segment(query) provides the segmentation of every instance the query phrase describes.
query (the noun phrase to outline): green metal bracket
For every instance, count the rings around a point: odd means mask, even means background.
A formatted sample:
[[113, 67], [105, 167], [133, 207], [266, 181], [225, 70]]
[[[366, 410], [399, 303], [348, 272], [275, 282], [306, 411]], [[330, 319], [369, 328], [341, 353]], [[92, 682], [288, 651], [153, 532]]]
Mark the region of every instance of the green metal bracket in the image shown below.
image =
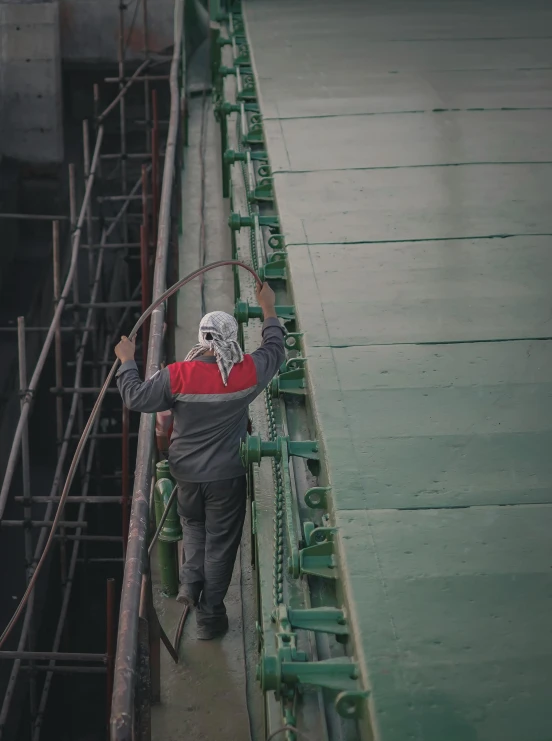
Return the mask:
[[333, 541], [329, 540], [324, 542], [301, 549], [299, 553], [299, 563], [301, 573], [328, 579], [336, 580], [338, 577]]
[[[342, 716], [348, 718], [357, 718], [362, 711], [362, 701], [369, 695], [359, 687], [359, 672], [357, 663], [346, 657], [342, 657], [314, 662], [308, 661], [305, 652], [298, 649], [294, 627], [331, 633], [347, 629], [343, 612], [332, 608], [324, 608], [301, 610], [290, 610], [284, 605], [280, 605], [273, 617], [279, 629], [275, 635], [276, 641], [276, 653], [269, 653], [270, 647], [262, 640], [262, 655], [256, 672], [263, 691], [275, 691], [277, 699], [293, 696], [294, 691], [301, 686], [307, 685], [324, 688], [336, 693], [335, 708]], [[342, 632], [337, 634], [346, 637]]]
[[286, 444], [290, 456], [300, 457], [305, 459], [319, 461], [318, 445], [317, 441], [290, 441], [286, 436], [278, 436], [274, 441], [264, 441], [258, 436], [252, 436], [247, 434], [246, 439], [240, 444], [240, 453], [243, 464], [246, 467], [253, 463], [260, 463], [263, 457], [274, 457], [280, 461], [282, 457], [282, 446]]
[[[234, 150], [228, 149], [224, 154], [224, 161], [229, 165], [233, 164], [238, 161], [242, 162], [247, 161], [247, 152], [239, 152]], [[251, 151], [249, 153], [251, 160], [267, 161], [267, 153], [264, 151], [259, 151], [255, 152]]]
[[283, 683], [290, 684], [312, 685], [336, 691], [353, 691], [357, 690], [358, 669], [356, 663], [344, 657], [314, 662], [282, 662], [281, 667]]
[[241, 48], [238, 56], [234, 58], [234, 64], [237, 66], [251, 66], [251, 59], [247, 47], [244, 52]]
[[257, 173], [259, 178], [270, 177], [272, 176], [272, 171], [270, 167], [266, 164], [258, 168], [258, 169]]
[[314, 487], [306, 491], [304, 499], [307, 506], [313, 509], [327, 509], [327, 494], [331, 491], [331, 487]]
[[247, 48], [247, 42], [246, 38], [243, 34], [243, 32], [234, 32], [231, 38], [221, 37], [217, 40], [217, 44], [221, 47], [228, 46], [232, 46], [232, 38], [234, 39], [239, 49], [243, 47]]
[[[242, 227], [254, 228], [254, 217], [249, 215], [245, 216], [235, 212], [230, 214], [228, 222], [230, 228], [234, 231], [239, 231]], [[259, 226], [265, 226], [271, 228], [278, 228], [279, 224], [279, 218], [276, 216], [258, 216]]]
[[229, 76], [236, 75], [236, 68], [234, 67], [229, 67], [224, 65], [220, 65], [218, 69], [218, 73], [220, 77], [224, 77]]
[[304, 440], [306, 441], [290, 441], [288, 444], [290, 455], [310, 460], [314, 460], [318, 461], [320, 458], [318, 450], [318, 442], [316, 441]]
[[305, 541], [307, 546], [315, 545], [332, 540], [334, 535], [337, 531], [337, 528], [322, 526], [317, 527], [313, 522], [305, 522], [303, 526]]
[[234, 27], [234, 35], [240, 34], [244, 34], [244, 25], [242, 16], [234, 11], [232, 14], [233, 23]]
[[284, 372], [294, 370], [305, 367], [307, 362], [307, 358], [299, 356], [295, 356], [287, 360], [285, 364], [285, 369], [281, 371]]
[[[264, 319], [261, 307], [251, 305], [243, 301], [238, 301], [235, 306], [234, 315], [236, 319], [239, 323], [247, 324], [250, 319]], [[275, 309], [277, 316], [286, 322], [290, 322], [294, 321], [295, 317], [294, 307], [280, 305], [275, 307]]]
[[305, 537], [306, 547], [300, 550], [299, 555], [299, 564], [300, 572], [329, 579], [337, 579], [336, 563], [333, 538], [338, 529], [330, 527], [317, 527], [311, 522], [306, 522], [303, 527]]
[[262, 281], [269, 280], [287, 280], [285, 252], [283, 257], [279, 257], [278, 253], [274, 253], [271, 257], [269, 261], [258, 269], [258, 274]]
[[248, 200], [250, 203], [262, 201], [274, 201], [273, 183], [271, 178], [264, 178], [259, 183], [254, 190], [248, 193]]
[[284, 337], [284, 342], [286, 349], [290, 350], [301, 351], [301, 339], [304, 333], [289, 333]]
[[[215, 107], [215, 114], [227, 116], [233, 113], [241, 113], [241, 105], [232, 103], [223, 100], [223, 101], [217, 103]], [[259, 109], [257, 104], [251, 103], [245, 103], [244, 107], [246, 111], [254, 112], [258, 112]]]
[[237, 95], [237, 100], [242, 101], [251, 101], [256, 100], [256, 91], [253, 81], [251, 84], [245, 85], [242, 89]]
[[238, 66], [240, 68], [240, 72], [244, 74], [251, 75], [252, 71], [250, 68], [237, 64], [234, 66], [227, 66], [223, 65], [219, 66], [218, 70], [219, 76], [224, 77], [234, 75], [234, 77], [237, 73]]
[[349, 636], [349, 630], [344, 612], [338, 608], [328, 607], [317, 608], [289, 610], [286, 610], [291, 628], [309, 630], [315, 632], [319, 632], [342, 636]]
[[273, 398], [278, 398], [282, 393], [305, 396], [306, 392], [305, 371], [301, 368], [293, 370], [282, 373], [274, 378], [271, 385], [271, 391]]
[[246, 136], [242, 137], [242, 144], [245, 146], [250, 146], [264, 143], [264, 135], [263, 128], [261, 123], [255, 123], [250, 126], [248, 132]]
[[275, 250], [285, 250], [285, 238], [283, 234], [272, 234], [268, 240], [268, 246]]

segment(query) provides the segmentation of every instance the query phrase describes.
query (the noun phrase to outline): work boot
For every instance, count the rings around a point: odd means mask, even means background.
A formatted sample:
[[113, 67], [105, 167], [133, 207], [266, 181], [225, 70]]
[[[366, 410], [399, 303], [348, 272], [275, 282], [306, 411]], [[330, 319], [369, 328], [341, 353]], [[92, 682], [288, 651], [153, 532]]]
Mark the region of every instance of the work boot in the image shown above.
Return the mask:
[[202, 588], [202, 584], [191, 583], [193, 584], [181, 584], [175, 601], [190, 607], [195, 606], [198, 604]]
[[198, 640], [212, 640], [222, 636], [228, 631], [229, 624], [227, 615], [221, 615], [204, 622], [198, 623], [197, 625], [196, 636]]
[[208, 607], [202, 600], [198, 605], [196, 615], [197, 630], [196, 635], [199, 640], [210, 640], [222, 636], [228, 629], [228, 619], [224, 603], [214, 606]]

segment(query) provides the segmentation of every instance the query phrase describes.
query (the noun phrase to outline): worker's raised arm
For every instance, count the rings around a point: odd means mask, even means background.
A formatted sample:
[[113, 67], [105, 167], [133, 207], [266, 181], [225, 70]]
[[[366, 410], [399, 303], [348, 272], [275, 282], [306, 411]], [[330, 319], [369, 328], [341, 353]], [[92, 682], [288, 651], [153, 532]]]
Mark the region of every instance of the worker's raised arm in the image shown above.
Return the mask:
[[134, 358], [135, 344], [126, 337], [122, 337], [121, 342], [115, 347], [115, 353], [121, 362], [121, 366], [117, 372], [117, 385], [125, 404], [130, 410], [148, 413], [165, 411], [171, 409], [173, 405], [169, 371], [165, 368], [159, 371], [146, 381], [141, 380]]
[[252, 355], [257, 371], [258, 387], [266, 387], [277, 372], [285, 357], [284, 340], [284, 331], [275, 312], [275, 294], [266, 282], [261, 289], [257, 288], [257, 300], [263, 311], [264, 320], [262, 334], [262, 345]]

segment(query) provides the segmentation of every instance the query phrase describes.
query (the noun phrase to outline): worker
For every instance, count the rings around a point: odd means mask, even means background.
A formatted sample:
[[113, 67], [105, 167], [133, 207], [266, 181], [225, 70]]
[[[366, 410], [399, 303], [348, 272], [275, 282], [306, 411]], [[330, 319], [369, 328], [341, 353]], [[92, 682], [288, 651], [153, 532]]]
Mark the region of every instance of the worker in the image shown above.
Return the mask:
[[197, 637], [205, 641], [221, 635], [229, 628], [224, 601], [231, 579], [244, 521], [246, 506], [246, 472], [239, 454], [240, 442], [245, 438], [248, 424], [248, 406], [268, 385], [284, 359], [284, 332], [275, 312], [275, 295], [266, 282], [257, 291], [257, 299], [264, 316], [261, 346], [250, 355], [244, 354], [238, 342], [238, 325], [233, 316], [221, 311], [209, 313], [200, 321], [199, 344], [192, 348], [183, 362], [176, 362], [159, 371], [146, 381], [141, 380], [134, 360], [135, 344], [124, 336], [114, 350], [121, 363], [117, 374], [117, 384], [123, 400], [129, 409], [145, 413], [173, 411], [173, 429], [169, 450], [170, 470], [178, 485], [178, 511], [182, 521], [185, 561], [181, 569], [178, 601], [196, 607]]

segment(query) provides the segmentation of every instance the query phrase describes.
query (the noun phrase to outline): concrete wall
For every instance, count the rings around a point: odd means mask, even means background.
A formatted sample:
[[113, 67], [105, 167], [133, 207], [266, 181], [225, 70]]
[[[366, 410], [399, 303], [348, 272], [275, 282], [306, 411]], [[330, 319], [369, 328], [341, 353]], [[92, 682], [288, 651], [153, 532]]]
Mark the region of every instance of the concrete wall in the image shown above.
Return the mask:
[[38, 163], [62, 162], [63, 158], [63, 141], [59, 11], [58, 2], [4, 2], [0, 3], [0, 150], [5, 154], [23, 161]]
[[[73, 62], [117, 62], [119, 37], [119, 0], [60, 0], [60, 23], [62, 56], [64, 61]], [[161, 52], [173, 45], [173, 26], [174, 0], [151, 0], [147, 3], [148, 13], [148, 45], [151, 50]], [[144, 43], [143, 6], [141, 0], [128, 0], [124, 3], [129, 7], [125, 12], [125, 43], [128, 37], [128, 45], [125, 57], [129, 59], [141, 57]], [[137, 2], [139, 6], [131, 33], [130, 30]]]

